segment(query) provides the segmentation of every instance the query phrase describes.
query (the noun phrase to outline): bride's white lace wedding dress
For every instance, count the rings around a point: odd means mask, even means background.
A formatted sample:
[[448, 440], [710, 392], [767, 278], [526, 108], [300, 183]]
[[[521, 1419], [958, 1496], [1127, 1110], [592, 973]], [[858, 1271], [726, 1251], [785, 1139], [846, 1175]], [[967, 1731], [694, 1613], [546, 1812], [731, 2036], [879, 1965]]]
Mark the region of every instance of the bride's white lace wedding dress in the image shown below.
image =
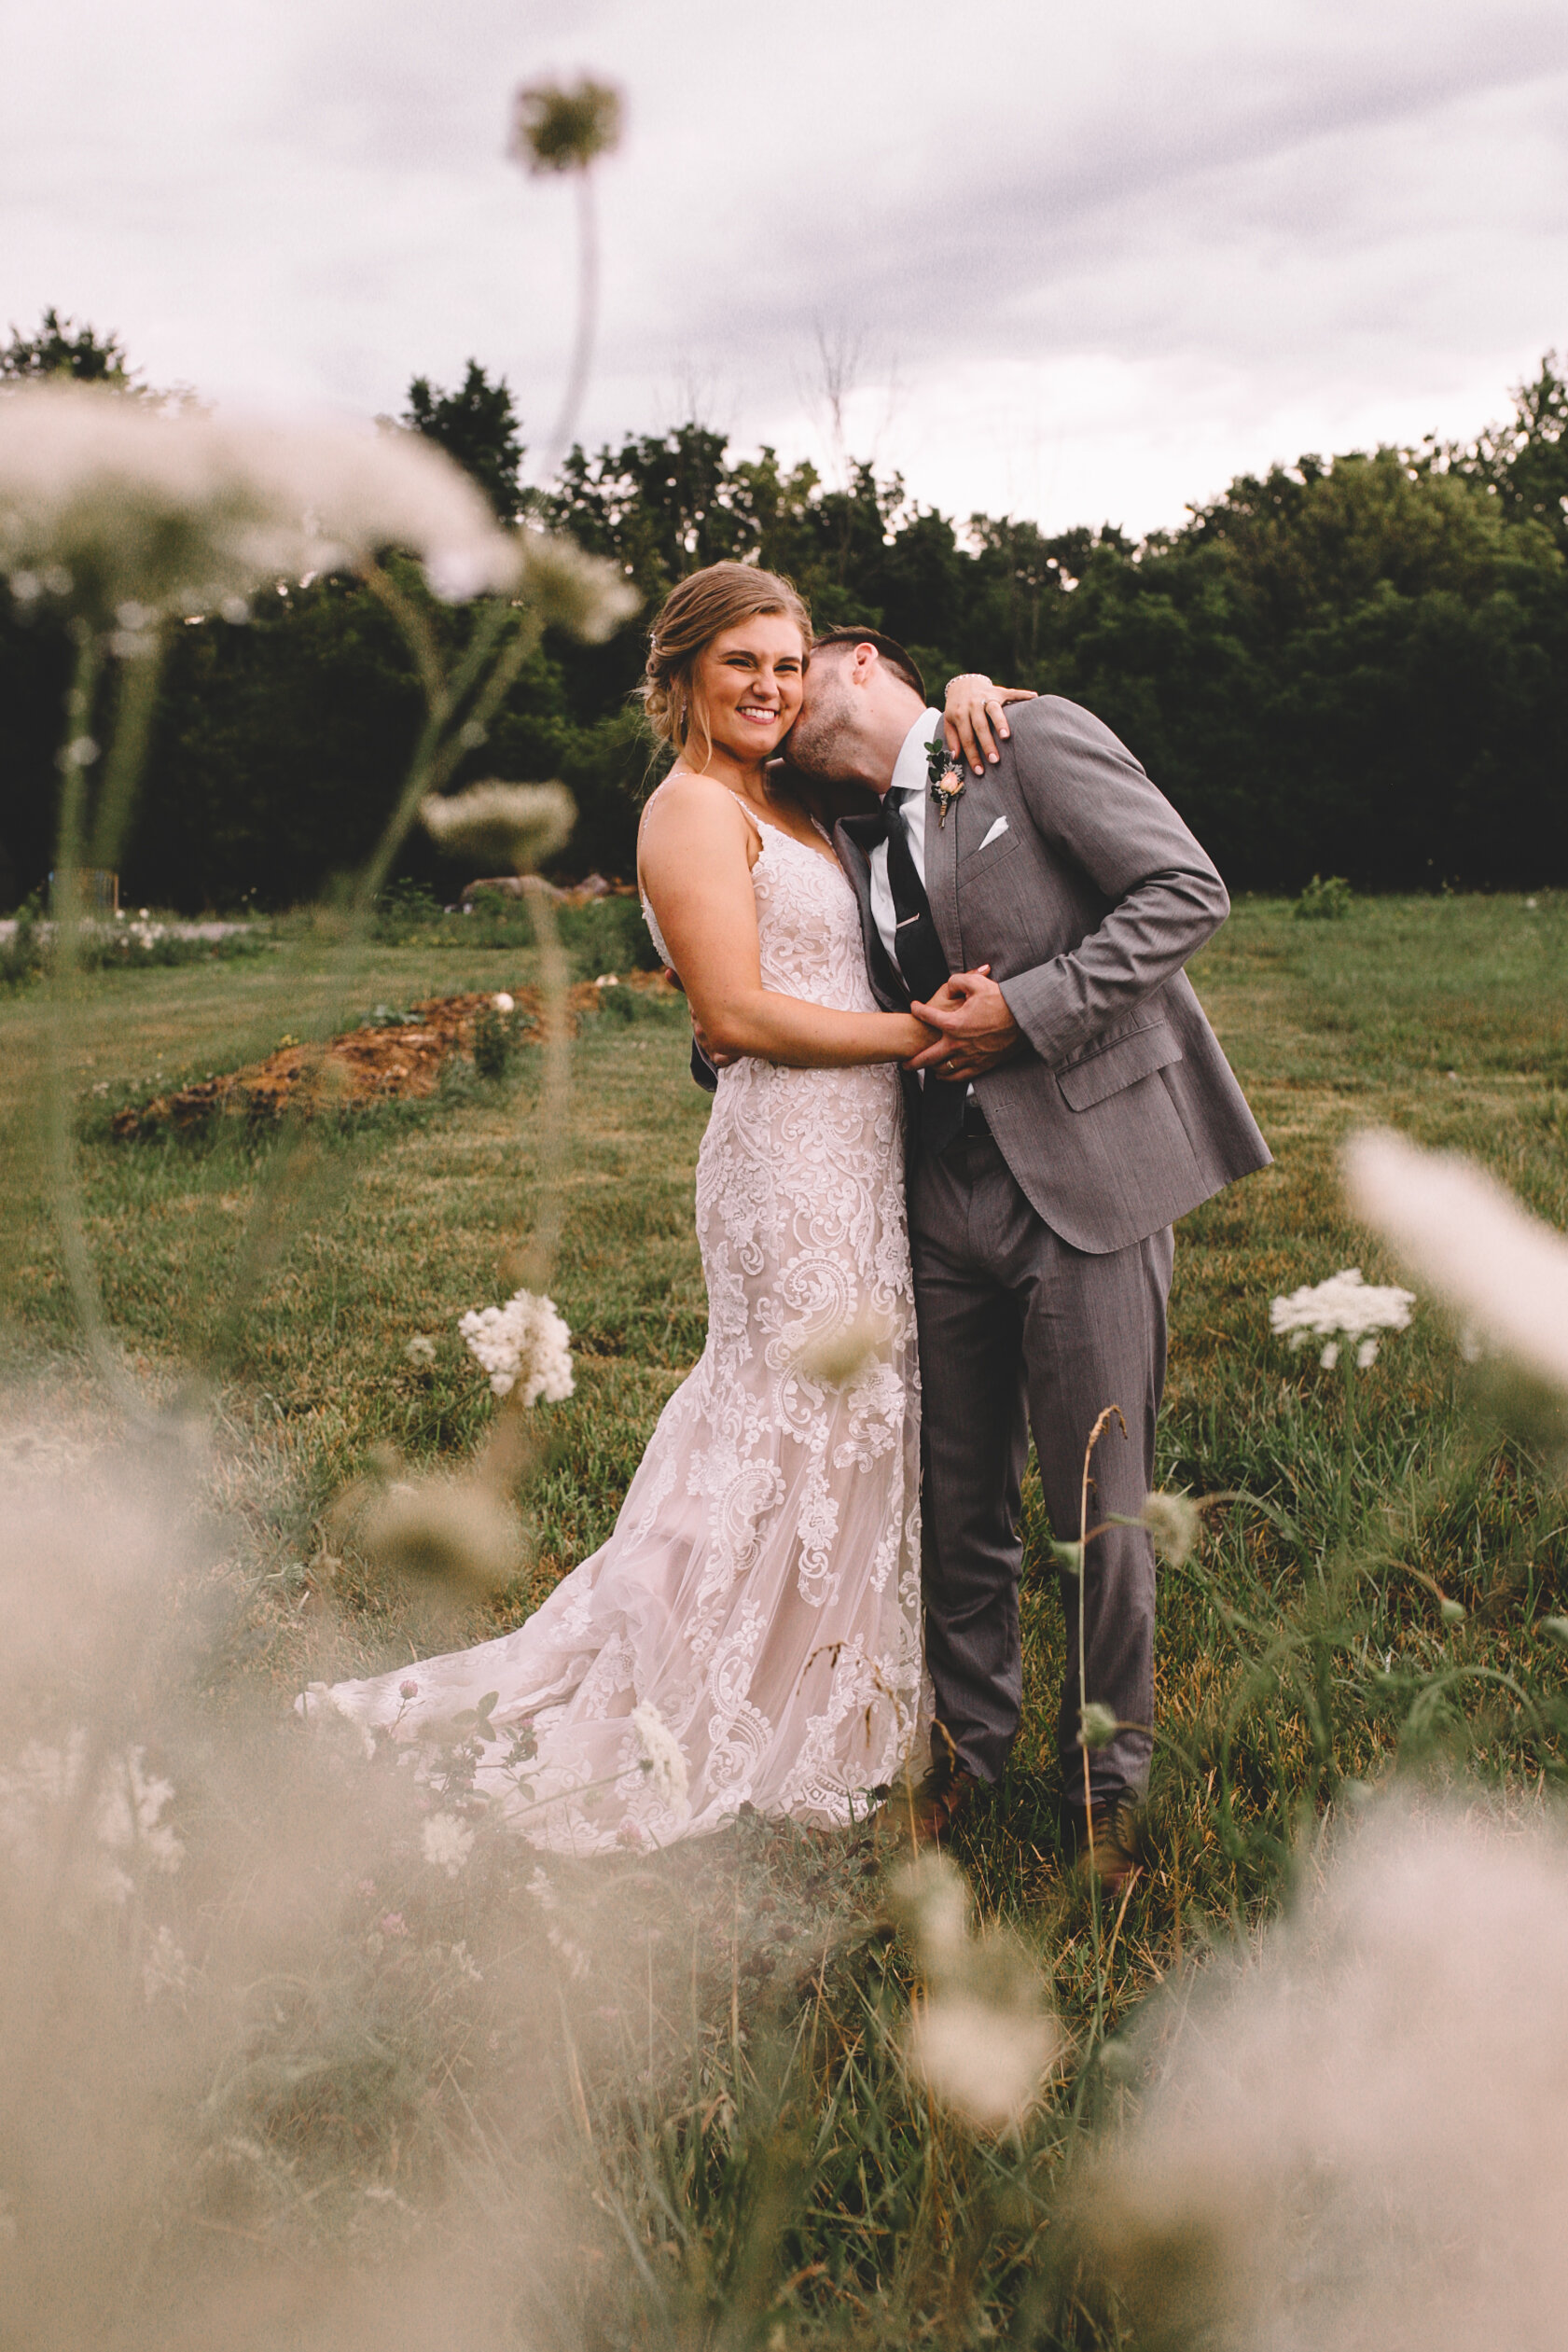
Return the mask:
[[[710, 1306], [703, 1357], [665, 1406], [608, 1542], [566, 1577], [522, 1626], [498, 1639], [330, 1691], [342, 1715], [412, 1738], [497, 1692], [489, 1720], [504, 1736], [486, 1749], [475, 1781], [534, 1843], [578, 1852], [657, 1843], [716, 1828], [744, 1804], [812, 1825], [843, 1824], [868, 1809], [867, 1790], [895, 1776], [926, 1722], [920, 1630], [918, 1380], [913, 1300], [904, 1207], [902, 1116], [896, 1069], [793, 1070], [748, 1058], [723, 1071], [697, 1165], [696, 1219]], [[827, 1007], [873, 1011], [854, 896], [835, 860], [767, 826], [754, 872], [764, 986]], [[649, 1703], [681, 1747], [688, 1787], [685, 1804], [668, 1801], [668, 1775], [645, 1773], [632, 1710]]]

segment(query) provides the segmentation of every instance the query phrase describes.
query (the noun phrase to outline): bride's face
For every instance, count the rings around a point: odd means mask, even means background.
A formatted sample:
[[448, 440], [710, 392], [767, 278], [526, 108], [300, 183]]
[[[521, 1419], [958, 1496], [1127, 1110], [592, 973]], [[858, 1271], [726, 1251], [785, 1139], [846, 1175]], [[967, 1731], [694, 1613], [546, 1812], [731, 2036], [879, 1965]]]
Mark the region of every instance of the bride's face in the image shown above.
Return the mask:
[[748, 762], [772, 755], [801, 708], [805, 653], [798, 627], [784, 615], [759, 615], [718, 633], [700, 653], [693, 673], [694, 703], [705, 717], [713, 745]]

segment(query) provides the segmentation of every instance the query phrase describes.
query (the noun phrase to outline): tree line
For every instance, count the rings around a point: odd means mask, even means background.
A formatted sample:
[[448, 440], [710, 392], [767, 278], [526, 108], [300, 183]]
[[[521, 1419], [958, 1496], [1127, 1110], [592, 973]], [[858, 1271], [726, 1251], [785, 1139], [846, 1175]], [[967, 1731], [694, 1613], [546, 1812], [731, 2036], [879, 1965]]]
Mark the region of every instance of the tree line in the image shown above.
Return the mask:
[[[865, 622], [906, 642], [936, 692], [951, 671], [971, 668], [1084, 702], [1121, 735], [1212, 851], [1233, 888], [1297, 890], [1313, 871], [1342, 873], [1359, 889], [1551, 885], [1568, 877], [1568, 376], [1549, 354], [1506, 420], [1468, 443], [1313, 456], [1238, 480], [1177, 528], [1133, 540], [1110, 524], [1051, 534], [1014, 518], [951, 517], [909, 497], [901, 479], [861, 463], [838, 485], [769, 450], [745, 457], [698, 422], [570, 457], [547, 489], [523, 484], [524, 436], [508, 387], [474, 361], [450, 391], [415, 377], [400, 424], [432, 437], [469, 469], [502, 515], [532, 515], [619, 563], [645, 597], [645, 615], [598, 648], [549, 636], [526, 665], [466, 774], [563, 778], [581, 812], [562, 870], [631, 872], [637, 809], [656, 770], [630, 695], [641, 670], [647, 611], [682, 574], [721, 557], [756, 561], [796, 580], [821, 625]], [[419, 689], [382, 607], [350, 577], [262, 597], [249, 623], [187, 626], [170, 651], [125, 883], [132, 897], [179, 906], [284, 905], [315, 896], [354, 866], [376, 830], [419, 722]], [[66, 646], [47, 621], [0, 610], [0, 902], [25, 895], [48, 870]], [[39, 333], [0, 348], [0, 383], [56, 372], [136, 387], [119, 343], [48, 313]], [[443, 889], [452, 880], [415, 841], [405, 871]], [[454, 647], [471, 624], [467, 614], [436, 609], [435, 624]]]

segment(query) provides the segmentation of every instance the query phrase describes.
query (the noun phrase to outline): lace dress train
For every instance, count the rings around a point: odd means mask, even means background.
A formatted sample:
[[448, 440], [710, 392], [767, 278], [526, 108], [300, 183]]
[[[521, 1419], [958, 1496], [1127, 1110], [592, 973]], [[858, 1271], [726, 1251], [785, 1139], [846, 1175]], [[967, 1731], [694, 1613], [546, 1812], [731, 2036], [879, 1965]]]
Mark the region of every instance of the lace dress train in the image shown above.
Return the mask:
[[[664, 1408], [610, 1538], [515, 1631], [475, 1648], [309, 1695], [355, 1720], [415, 1739], [494, 1691], [491, 1721], [503, 1734], [531, 1726], [534, 1754], [508, 1763], [509, 1739], [486, 1748], [475, 1780], [534, 1843], [581, 1853], [715, 1830], [743, 1804], [819, 1826], [848, 1823], [904, 1764], [927, 1719], [920, 1635], [919, 1406], [914, 1310], [904, 1206], [902, 1108], [895, 1068], [796, 1071], [745, 1059], [722, 1073], [697, 1167], [696, 1218], [710, 1310], [703, 1357]], [[854, 895], [835, 862], [769, 827], [754, 871], [764, 985], [826, 1007], [872, 1010]], [[688, 1784], [685, 1804], [672, 1802], [643, 1766], [632, 1709], [650, 1702], [681, 1747]]]

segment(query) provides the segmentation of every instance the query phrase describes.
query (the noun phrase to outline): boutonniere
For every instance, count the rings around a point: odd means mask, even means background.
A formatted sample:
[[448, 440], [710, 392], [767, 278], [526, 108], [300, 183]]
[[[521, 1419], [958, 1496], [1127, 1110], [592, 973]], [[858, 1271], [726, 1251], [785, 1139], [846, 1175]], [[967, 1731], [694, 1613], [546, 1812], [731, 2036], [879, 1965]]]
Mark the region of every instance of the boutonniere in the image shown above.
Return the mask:
[[928, 745], [928, 775], [932, 798], [938, 809], [939, 830], [944, 828], [950, 807], [964, 789], [965, 779], [961, 764], [948, 749], [943, 736], [939, 735]]

